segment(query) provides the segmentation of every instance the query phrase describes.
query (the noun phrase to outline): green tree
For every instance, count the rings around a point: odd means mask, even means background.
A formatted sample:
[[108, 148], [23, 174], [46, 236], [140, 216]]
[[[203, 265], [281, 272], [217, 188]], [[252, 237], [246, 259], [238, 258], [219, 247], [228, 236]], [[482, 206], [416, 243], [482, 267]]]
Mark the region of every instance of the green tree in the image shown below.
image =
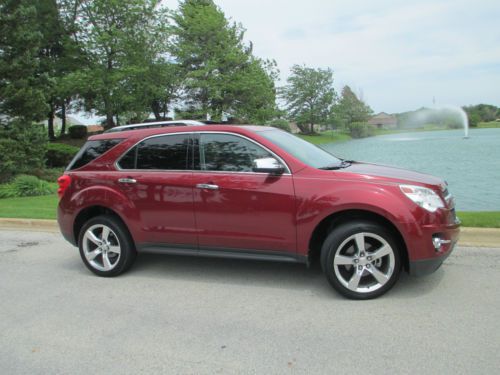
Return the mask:
[[38, 25], [36, 4], [28, 0], [0, 0], [0, 113], [13, 118], [19, 118], [28, 123], [41, 120], [45, 117], [48, 110], [44, 84], [47, 76], [41, 72], [39, 55], [43, 36], [40, 31]]
[[195, 117], [202, 118], [208, 113], [215, 119], [221, 119], [224, 112], [248, 121], [264, 122], [275, 113], [275, 92], [274, 81], [276, 69], [273, 63], [260, 60], [252, 55], [252, 45], [246, 46], [243, 41], [244, 31], [241, 25], [228, 22], [223, 12], [210, 0], [183, 0], [179, 6], [179, 10], [173, 15], [174, 29], [173, 54], [182, 72], [183, 78], [183, 99], [188, 109]]
[[[106, 117], [105, 128], [110, 128], [120, 121], [120, 116], [133, 117], [151, 110], [150, 93], [155, 91], [144, 85], [152, 83], [152, 65], [158, 61], [153, 58], [166, 50], [160, 46], [169, 39], [166, 30], [166, 15], [158, 0], [83, 0], [79, 10], [77, 37], [86, 54], [87, 64], [70, 76], [70, 80], [84, 99], [85, 109], [90, 110], [95, 109], [97, 113]], [[155, 86], [161, 81], [160, 77], [156, 77]]]
[[356, 95], [347, 84], [342, 90], [340, 99], [333, 109], [333, 115], [341, 125], [347, 128], [353, 123], [364, 123], [369, 119], [373, 112], [371, 108], [356, 96]]
[[50, 140], [55, 140], [54, 125], [54, 120], [58, 104], [61, 102], [59, 88], [59, 83], [61, 80], [65, 69], [63, 57], [64, 51], [64, 30], [63, 25], [59, 16], [59, 11], [56, 0], [38, 0], [34, 2], [37, 12], [37, 20], [36, 24], [41, 35], [41, 40], [40, 47], [38, 51], [39, 59], [39, 63], [37, 75], [43, 78], [43, 83], [46, 102], [48, 110], [46, 117], [48, 125], [48, 136]]
[[281, 94], [286, 103], [286, 109], [291, 120], [296, 122], [302, 133], [314, 133], [314, 124], [325, 124], [329, 121], [331, 109], [335, 102], [336, 98], [336, 93], [333, 86], [333, 71], [330, 69], [314, 69], [299, 65], [294, 65], [291, 70], [291, 74], [287, 80], [287, 85], [281, 89]]

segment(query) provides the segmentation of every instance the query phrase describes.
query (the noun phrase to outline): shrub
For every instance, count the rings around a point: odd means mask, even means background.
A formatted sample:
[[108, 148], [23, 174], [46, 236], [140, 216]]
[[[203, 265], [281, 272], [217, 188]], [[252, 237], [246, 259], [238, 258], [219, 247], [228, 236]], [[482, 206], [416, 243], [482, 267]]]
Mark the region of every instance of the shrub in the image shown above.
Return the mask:
[[287, 121], [283, 119], [276, 119], [271, 121], [267, 124], [270, 126], [284, 130], [288, 132], [291, 132], [291, 128], [288, 121]]
[[81, 139], [87, 137], [87, 127], [83, 125], [73, 125], [68, 128], [68, 131], [71, 138], [76, 139]]
[[24, 175], [18, 175], [11, 183], [0, 185], [0, 198], [20, 197], [33, 196], [47, 195], [55, 192], [56, 190], [55, 184], [54, 186], [45, 181], [41, 180], [34, 176]]
[[43, 169], [45, 165], [45, 159], [47, 144], [47, 136], [44, 127], [41, 125], [24, 123], [18, 120], [14, 120], [4, 126], [0, 126], [0, 183], [10, 180], [15, 174], [26, 174], [36, 169]]
[[75, 155], [79, 150], [78, 148], [73, 146], [60, 143], [49, 143], [47, 147], [47, 152], [46, 156], [47, 160], [46, 163], [47, 167], [51, 168], [58, 167], [66, 167]]
[[38, 169], [31, 172], [31, 174], [37, 177], [42, 180], [49, 182], [56, 183], [58, 178], [64, 173], [64, 168], [45, 168], [43, 169]]
[[374, 135], [374, 128], [368, 124], [363, 122], [354, 122], [350, 124], [349, 123], [348, 128], [349, 134], [354, 138], [362, 138]]

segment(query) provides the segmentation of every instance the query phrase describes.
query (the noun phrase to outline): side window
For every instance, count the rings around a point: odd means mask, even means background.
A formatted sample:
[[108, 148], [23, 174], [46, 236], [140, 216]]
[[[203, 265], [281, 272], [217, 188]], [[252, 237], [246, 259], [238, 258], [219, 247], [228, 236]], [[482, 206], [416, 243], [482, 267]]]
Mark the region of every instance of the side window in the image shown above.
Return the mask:
[[103, 140], [87, 141], [80, 151], [76, 155], [71, 162], [67, 168], [67, 170], [72, 170], [77, 169], [89, 163], [103, 154], [108, 151], [122, 141], [122, 139], [109, 139], [107, 140]]
[[273, 157], [270, 153], [256, 144], [238, 136], [226, 134], [215, 134], [205, 133], [201, 135], [200, 149], [201, 163], [201, 170], [222, 171], [247, 172], [251, 172], [253, 167], [253, 160], [259, 158]]
[[189, 134], [179, 134], [177, 135], [168, 135], [146, 139], [130, 150], [121, 158], [118, 164], [122, 169], [164, 170], [182, 170], [191, 169], [188, 165], [189, 158], [188, 157], [190, 138]]

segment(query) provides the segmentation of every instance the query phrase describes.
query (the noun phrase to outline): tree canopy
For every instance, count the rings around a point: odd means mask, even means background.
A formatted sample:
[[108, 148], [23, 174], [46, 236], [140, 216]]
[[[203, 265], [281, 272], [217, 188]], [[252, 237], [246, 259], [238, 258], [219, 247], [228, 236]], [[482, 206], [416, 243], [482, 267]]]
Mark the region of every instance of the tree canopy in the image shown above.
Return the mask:
[[172, 51], [184, 78], [182, 89], [184, 102], [194, 117], [202, 118], [207, 114], [220, 121], [224, 112], [242, 120], [262, 122], [273, 116], [275, 108], [275, 90], [274, 86], [275, 64], [253, 57], [251, 44], [247, 45], [243, 42], [244, 30], [241, 25], [229, 22], [222, 11], [210, 0], [185, 0], [180, 3], [178, 11], [172, 16], [174, 21]]
[[294, 65], [291, 69], [291, 73], [287, 80], [287, 85], [281, 89], [281, 93], [282, 97], [286, 103], [286, 109], [291, 120], [296, 122], [303, 133], [314, 133], [314, 124], [326, 124], [329, 120], [332, 107], [336, 99], [336, 93], [333, 86], [333, 71], [330, 69], [315, 69], [307, 67], [303, 65]]
[[373, 112], [370, 107], [357, 97], [357, 96], [348, 85], [343, 87], [339, 101], [334, 108], [334, 116], [338, 121], [341, 124], [345, 127], [349, 127], [350, 124], [355, 123], [364, 123], [369, 119]]

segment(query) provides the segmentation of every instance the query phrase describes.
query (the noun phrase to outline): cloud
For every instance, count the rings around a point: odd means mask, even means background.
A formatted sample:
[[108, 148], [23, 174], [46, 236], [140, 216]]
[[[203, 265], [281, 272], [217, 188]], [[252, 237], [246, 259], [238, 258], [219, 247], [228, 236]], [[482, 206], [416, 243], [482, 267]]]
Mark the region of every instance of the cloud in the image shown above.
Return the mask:
[[[301, 1], [297, 0], [215, 0], [224, 12], [235, 21], [241, 22], [247, 30], [246, 38], [254, 43], [254, 52], [260, 57], [276, 59], [281, 72], [282, 84], [293, 64], [305, 64], [312, 67], [332, 67], [338, 90], [346, 83], [363, 92], [366, 101], [377, 111], [395, 112], [412, 109], [431, 104], [434, 95], [439, 103], [462, 105], [483, 102], [500, 105], [498, 90], [500, 86], [500, 44], [500, 5], [499, 1], [481, 0], [473, 2], [462, 0], [430, 0], [416, 1], [380, 0], [376, 1], [318, 0]], [[174, 8], [177, 1], [171, 0], [165, 3]]]

